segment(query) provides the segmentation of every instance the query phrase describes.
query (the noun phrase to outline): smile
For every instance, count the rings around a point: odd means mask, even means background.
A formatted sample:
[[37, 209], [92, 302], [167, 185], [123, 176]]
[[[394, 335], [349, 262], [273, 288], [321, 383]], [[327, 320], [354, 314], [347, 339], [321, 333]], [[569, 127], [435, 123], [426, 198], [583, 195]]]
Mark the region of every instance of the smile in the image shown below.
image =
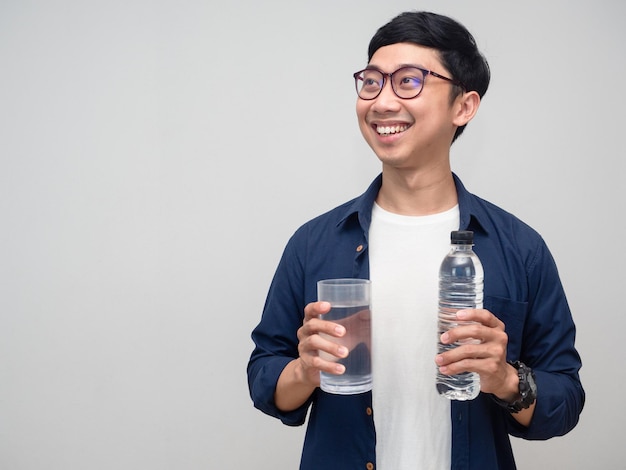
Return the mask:
[[376, 132], [380, 135], [384, 136], [385, 135], [390, 135], [399, 133], [403, 132], [409, 128], [409, 125], [403, 124], [405, 125], [385, 126], [377, 125], [376, 128]]

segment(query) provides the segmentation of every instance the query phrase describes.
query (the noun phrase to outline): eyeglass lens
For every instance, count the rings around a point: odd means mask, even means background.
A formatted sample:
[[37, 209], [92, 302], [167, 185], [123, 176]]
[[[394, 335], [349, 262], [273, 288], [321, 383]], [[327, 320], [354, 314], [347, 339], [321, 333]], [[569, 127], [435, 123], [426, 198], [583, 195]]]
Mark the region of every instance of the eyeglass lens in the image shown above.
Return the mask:
[[[424, 71], [413, 67], [405, 67], [395, 71], [391, 74], [391, 83], [393, 90], [397, 96], [404, 99], [408, 99], [416, 97], [421, 92], [424, 82]], [[385, 74], [375, 69], [367, 69], [355, 74], [355, 81], [358, 95], [363, 99], [374, 99], [379, 95], [384, 85], [385, 78]]]

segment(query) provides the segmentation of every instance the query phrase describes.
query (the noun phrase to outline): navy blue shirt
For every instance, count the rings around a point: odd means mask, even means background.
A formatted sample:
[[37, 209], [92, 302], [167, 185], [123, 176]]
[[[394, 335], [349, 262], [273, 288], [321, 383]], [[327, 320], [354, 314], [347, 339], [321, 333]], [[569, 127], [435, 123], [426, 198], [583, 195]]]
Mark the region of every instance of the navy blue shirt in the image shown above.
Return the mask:
[[[460, 229], [474, 231], [475, 251], [484, 265], [485, 307], [504, 322], [508, 338], [507, 361], [520, 360], [532, 368], [536, 375], [538, 395], [533, 418], [528, 428], [518, 424], [506, 410], [495, 403], [488, 394], [482, 393], [472, 402], [451, 402], [452, 440], [452, 469], [514, 469], [515, 465], [508, 434], [528, 439], [546, 439], [566, 433], [576, 425], [584, 403], [584, 392], [579, 379], [581, 360], [574, 346], [575, 328], [554, 260], [542, 238], [531, 228], [507, 212], [469, 193], [454, 174], [460, 213]], [[289, 425], [303, 425], [310, 407], [310, 412], [300, 466], [302, 470], [331, 470], [374, 469], [376, 436], [371, 392], [348, 396], [328, 394], [318, 388], [303, 406], [294, 411], [284, 412], [275, 407], [274, 394], [278, 378], [286, 364], [298, 357], [297, 329], [302, 325], [305, 305], [317, 300], [316, 285], [318, 280], [332, 278], [369, 278], [368, 237], [372, 208], [382, 182], [381, 174], [362, 195], [301, 226], [288, 242], [272, 282], [260, 322], [251, 335], [255, 345], [248, 366], [248, 380], [251, 397], [257, 408]]]

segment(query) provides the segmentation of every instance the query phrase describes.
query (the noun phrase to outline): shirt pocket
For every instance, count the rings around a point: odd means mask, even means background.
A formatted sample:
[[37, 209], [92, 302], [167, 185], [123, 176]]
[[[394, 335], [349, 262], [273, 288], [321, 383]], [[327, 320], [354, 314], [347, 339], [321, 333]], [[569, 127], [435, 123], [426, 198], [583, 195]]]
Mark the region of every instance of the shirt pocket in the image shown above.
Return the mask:
[[484, 301], [484, 308], [488, 310], [501, 320], [505, 325], [505, 331], [508, 335], [507, 360], [514, 361], [520, 359], [523, 342], [523, 333], [527, 315], [528, 306], [528, 302], [522, 302], [500, 297], [489, 296], [485, 296]]

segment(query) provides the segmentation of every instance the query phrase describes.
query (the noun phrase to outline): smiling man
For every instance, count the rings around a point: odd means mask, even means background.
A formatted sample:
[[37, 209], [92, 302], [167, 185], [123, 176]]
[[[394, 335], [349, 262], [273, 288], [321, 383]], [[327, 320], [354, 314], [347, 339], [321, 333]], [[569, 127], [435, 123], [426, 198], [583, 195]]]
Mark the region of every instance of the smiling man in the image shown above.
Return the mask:
[[[303, 225], [289, 241], [270, 288], [261, 321], [252, 334], [255, 345], [248, 367], [249, 390], [256, 407], [290, 425], [302, 425], [311, 409], [300, 469], [515, 469], [509, 435], [530, 439], [545, 439], [566, 433], [576, 425], [585, 400], [579, 377], [580, 358], [574, 346], [575, 328], [554, 261], [540, 235], [510, 214], [468, 192], [450, 168], [450, 148], [477, 111], [489, 84], [490, 71], [471, 34], [461, 25], [448, 17], [425, 12], [409, 12], [400, 15], [378, 30], [370, 42], [368, 66], [354, 74], [357, 97], [356, 109], [361, 133], [382, 163], [382, 173], [364, 194]], [[373, 391], [350, 396], [328, 394], [319, 388], [319, 371], [342, 374], [340, 362], [321, 360], [319, 350], [340, 358], [349, 354], [320, 335], [344, 336], [345, 328], [322, 319], [330, 305], [316, 301], [316, 283], [320, 279], [354, 277], [372, 279], [372, 333]], [[476, 250], [485, 268], [485, 308], [458, 312], [459, 317], [474, 324], [455, 328], [440, 338], [446, 344], [479, 337], [481, 344], [467, 344], [436, 356], [437, 326], [437, 275], [440, 262], [449, 248], [451, 230], [473, 230]], [[470, 371], [480, 374], [481, 392], [475, 400], [463, 402], [450, 401], [436, 394], [435, 367], [446, 375]]]

